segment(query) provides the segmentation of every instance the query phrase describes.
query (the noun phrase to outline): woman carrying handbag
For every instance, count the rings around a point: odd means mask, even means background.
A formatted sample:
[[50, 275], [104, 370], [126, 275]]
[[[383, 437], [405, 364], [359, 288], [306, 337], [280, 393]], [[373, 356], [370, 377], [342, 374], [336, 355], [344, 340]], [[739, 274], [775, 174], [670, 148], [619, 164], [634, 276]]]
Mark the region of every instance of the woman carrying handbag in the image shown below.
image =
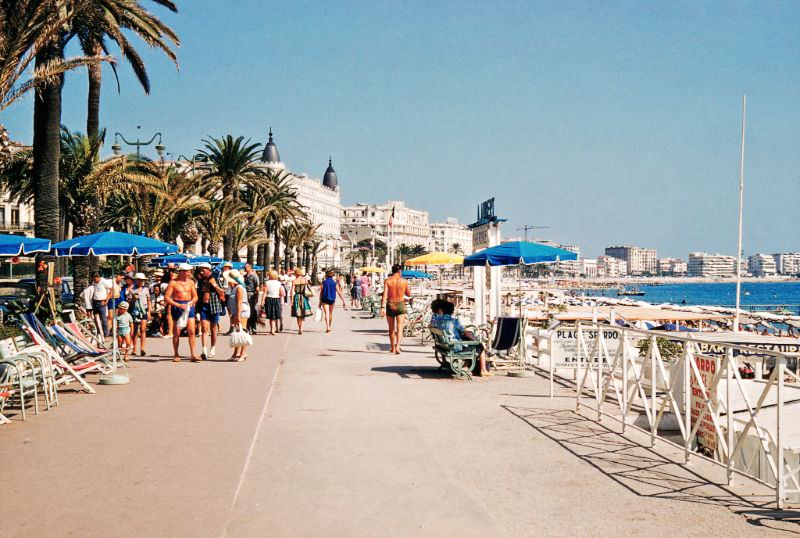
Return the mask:
[[229, 297], [228, 306], [231, 317], [231, 326], [233, 329], [230, 339], [230, 344], [233, 349], [233, 354], [229, 360], [239, 362], [247, 360], [246, 347], [252, 344], [252, 338], [244, 328], [247, 326], [247, 321], [250, 316], [250, 307], [242, 275], [239, 271], [234, 269], [230, 271], [228, 275], [231, 292]]
[[295, 269], [295, 277], [292, 287], [293, 291], [292, 300], [291, 316], [296, 318], [298, 329], [298, 334], [302, 334], [303, 323], [305, 318], [313, 315], [309, 300], [309, 297], [313, 297], [314, 293], [305, 276], [305, 271], [299, 267]]

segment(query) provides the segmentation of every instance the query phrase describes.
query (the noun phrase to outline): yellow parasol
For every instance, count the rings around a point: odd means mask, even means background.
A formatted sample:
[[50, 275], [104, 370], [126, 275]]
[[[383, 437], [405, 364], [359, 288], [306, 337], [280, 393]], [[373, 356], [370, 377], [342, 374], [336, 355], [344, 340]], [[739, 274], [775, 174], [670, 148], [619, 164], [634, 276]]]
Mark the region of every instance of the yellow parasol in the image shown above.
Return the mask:
[[360, 269], [357, 270], [361, 272], [381, 273], [385, 272], [385, 270], [381, 268], [373, 266], [368, 266], [370, 267], [364, 267]]
[[405, 266], [443, 265], [462, 264], [464, 257], [456, 254], [441, 252], [433, 252], [410, 259], [405, 262]]

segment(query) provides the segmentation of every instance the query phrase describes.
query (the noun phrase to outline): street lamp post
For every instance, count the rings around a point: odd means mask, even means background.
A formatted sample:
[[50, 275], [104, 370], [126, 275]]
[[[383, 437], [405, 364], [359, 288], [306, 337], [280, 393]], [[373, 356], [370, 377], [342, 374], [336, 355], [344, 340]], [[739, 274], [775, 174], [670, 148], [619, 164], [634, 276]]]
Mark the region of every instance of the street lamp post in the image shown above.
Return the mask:
[[159, 132], [155, 133], [148, 141], [144, 142], [139, 137], [141, 126], [137, 126], [137, 138], [135, 142], [129, 141], [119, 132], [114, 133], [115, 141], [112, 146], [112, 150], [118, 157], [121, 153], [122, 148], [119, 142], [120, 140], [127, 145], [136, 147], [137, 161], [141, 156], [141, 147], [151, 145], [157, 138], [158, 140], [155, 149], [160, 159], [163, 161], [164, 152], [166, 148], [162, 143], [162, 134]]

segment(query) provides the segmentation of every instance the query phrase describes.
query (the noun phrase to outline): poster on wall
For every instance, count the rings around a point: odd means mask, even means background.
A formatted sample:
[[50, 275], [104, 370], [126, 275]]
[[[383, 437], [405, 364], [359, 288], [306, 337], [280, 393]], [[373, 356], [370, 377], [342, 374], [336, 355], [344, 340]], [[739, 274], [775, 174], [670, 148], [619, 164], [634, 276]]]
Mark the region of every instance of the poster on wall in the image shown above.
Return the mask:
[[711, 400], [710, 409], [706, 403], [696, 373], [691, 370], [691, 410], [692, 430], [699, 419], [700, 423], [696, 436], [698, 451], [709, 457], [713, 457], [717, 447], [717, 434], [714, 426], [713, 417], [718, 417], [717, 386], [717, 368], [719, 368], [719, 359], [713, 357], [699, 355], [694, 358], [703, 384]]

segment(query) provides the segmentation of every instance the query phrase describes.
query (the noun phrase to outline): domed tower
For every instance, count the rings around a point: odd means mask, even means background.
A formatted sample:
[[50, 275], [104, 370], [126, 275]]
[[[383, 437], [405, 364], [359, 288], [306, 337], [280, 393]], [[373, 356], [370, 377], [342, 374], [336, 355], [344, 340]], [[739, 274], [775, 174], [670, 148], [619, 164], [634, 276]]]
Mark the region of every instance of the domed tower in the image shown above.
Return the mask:
[[338, 179], [335, 171], [332, 166], [332, 160], [333, 159], [329, 158], [329, 164], [324, 174], [323, 179], [322, 185], [332, 190], [337, 190], [338, 186]]
[[270, 126], [269, 133], [269, 139], [262, 152], [261, 161], [265, 163], [276, 163], [276, 164], [280, 162], [280, 156], [277, 148], [273, 140], [273, 134]]

